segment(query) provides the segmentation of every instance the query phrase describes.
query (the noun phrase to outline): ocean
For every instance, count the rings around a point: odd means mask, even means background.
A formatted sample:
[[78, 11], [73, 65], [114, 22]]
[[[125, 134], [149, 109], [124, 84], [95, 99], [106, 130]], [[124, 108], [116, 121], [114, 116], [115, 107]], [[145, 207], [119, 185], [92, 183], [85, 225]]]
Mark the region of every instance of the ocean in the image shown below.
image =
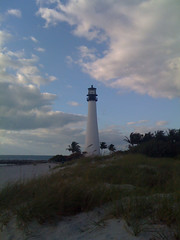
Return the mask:
[[[27, 161], [25, 160], [37, 161], [45, 160], [46, 161], [52, 157], [53, 156], [43, 155], [0, 155], [0, 190], [6, 185], [9, 183], [18, 181], [22, 181], [23, 182], [29, 179], [35, 178], [45, 174], [49, 174], [53, 171], [53, 167], [56, 166], [56, 163], [49, 163], [47, 162], [45, 163], [42, 161], [42, 163], [28, 164], [22, 165], [7, 163], [8, 162], [6, 161], [14, 160]], [[6, 163], [2, 163], [3, 159]]]
[[19, 181], [25, 181], [29, 179], [35, 178], [42, 175], [51, 173], [51, 171], [56, 164], [50, 163], [49, 163], [31, 164], [19, 165], [7, 163], [2, 163], [2, 160], [8, 161], [13, 160], [18, 160], [23, 161], [30, 160], [37, 161], [46, 160], [46, 161], [52, 157], [53, 156], [43, 155], [0, 155], [0, 190], [8, 183]]
[[0, 161], [3, 160], [47, 160], [51, 158], [53, 156], [49, 155], [0, 155]]
[[58, 165], [55, 163], [42, 163], [38, 164], [30, 164], [22, 165], [0, 164], [0, 190], [9, 183], [18, 182], [16, 181], [25, 182], [28, 180], [33, 178], [33, 179], [43, 175], [50, 174], [54, 171], [56, 171], [56, 169], [54, 170], [53, 168]]

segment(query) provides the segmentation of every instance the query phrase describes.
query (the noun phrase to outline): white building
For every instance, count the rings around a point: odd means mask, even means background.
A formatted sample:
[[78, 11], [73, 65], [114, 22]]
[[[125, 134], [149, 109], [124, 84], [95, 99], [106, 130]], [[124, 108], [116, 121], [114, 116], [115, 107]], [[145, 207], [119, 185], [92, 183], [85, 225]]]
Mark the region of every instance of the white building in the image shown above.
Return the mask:
[[87, 126], [86, 135], [85, 148], [86, 156], [96, 155], [100, 155], [100, 148], [99, 137], [97, 120], [97, 116], [96, 103], [97, 99], [96, 88], [92, 87], [94, 86], [92, 84], [90, 89], [89, 87], [88, 90], [87, 98], [88, 104], [88, 113]]

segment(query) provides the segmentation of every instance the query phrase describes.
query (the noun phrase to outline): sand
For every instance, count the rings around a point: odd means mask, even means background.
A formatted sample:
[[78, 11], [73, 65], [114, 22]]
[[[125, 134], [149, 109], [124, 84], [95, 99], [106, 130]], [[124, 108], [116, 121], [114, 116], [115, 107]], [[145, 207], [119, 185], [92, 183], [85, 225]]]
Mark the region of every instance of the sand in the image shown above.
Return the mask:
[[[153, 233], [148, 232], [148, 231], [140, 233], [137, 237], [134, 234], [132, 229], [127, 226], [126, 222], [122, 219], [109, 219], [102, 221], [106, 213], [105, 208], [100, 208], [92, 211], [88, 213], [82, 213], [75, 216], [70, 217], [66, 217], [56, 224], [47, 224], [41, 225], [36, 222], [31, 223], [27, 229], [22, 231], [18, 229], [15, 219], [12, 219], [9, 223], [3, 230], [0, 234], [0, 240], [67, 240], [154, 240], [158, 238], [153, 238]], [[51, 173], [52, 169], [56, 164], [52, 164], [47, 163], [43, 164], [31, 165], [9, 166], [0, 167], [0, 189], [9, 182], [12, 182], [22, 180], [22, 181], [36, 177], [42, 175]]]
[[132, 229], [128, 227], [124, 220], [120, 219], [110, 219], [102, 222], [103, 213], [104, 215], [103, 210], [96, 209], [88, 213], [82, 213], [72, 217], [67, 217], [62, 219], [62, 221], [55, 225], [46, 224], [42, 225], [34, 222], [29, 226], [28, 231], [22, 231], [17, 229], [16, 225], [15, 220], [12, 220], [4, 230], [4, 231], [0, 233], [0, 239], [7, 240], [36, 240], [34, 239], [41, 240], [150, 240], [153, 234], [147, 233], [142, 233], [137, 237], [133, 235]]

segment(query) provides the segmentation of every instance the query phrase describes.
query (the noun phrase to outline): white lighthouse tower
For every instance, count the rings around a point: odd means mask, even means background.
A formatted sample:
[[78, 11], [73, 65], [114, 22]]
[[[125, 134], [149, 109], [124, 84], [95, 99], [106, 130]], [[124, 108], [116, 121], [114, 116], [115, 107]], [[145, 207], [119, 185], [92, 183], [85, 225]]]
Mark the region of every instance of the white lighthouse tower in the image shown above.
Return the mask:
[[88, 115], [87, 124], [86, 137], [85, 148], [86, 156], [96, 155], [100, 155], [99, 137], [98, 130], [97, 118], [96, 103], [97, 99], [96, 88], [92, 87], [94, 86], [92, 84], [90, 88], [88, 88], [87, 100], [88, 102]]

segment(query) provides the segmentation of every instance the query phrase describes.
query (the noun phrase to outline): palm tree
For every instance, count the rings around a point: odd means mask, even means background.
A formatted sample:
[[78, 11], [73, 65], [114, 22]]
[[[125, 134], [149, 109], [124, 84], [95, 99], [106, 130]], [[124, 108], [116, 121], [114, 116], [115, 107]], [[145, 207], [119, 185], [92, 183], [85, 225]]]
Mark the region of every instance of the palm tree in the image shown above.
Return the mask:
[[143, 135], [139, 133], [135, 133], [133, 132], [131, 133], [129, 138], [127, 137], [125, 137], [124, 141], [125, 141], [132, 145], [133, 147], [134, 144], [138, 144], [141, 143]]
[[155, 139], [159, 141], [160, 140], [165, 141], [166, 139], [165, 132], [161, 130], [159, 130], [155, 132]]
[[147, 142], [153, 139], [154, 138], [154, 134], [150, 132], [146, 133], [145, 134], [142, 138], [142, 142]]
[[116, 149], [114, 145], [115, 144], [110, 144], [108, 147], [109, 151], [112, 153], [116, 151]]
[[172, 142], [173, 143], [177, 142], [178, 140], [178, 134], [179, 136], [178, 130], [174, 129], [168, 129], [167, 135], [168, 139], [168, 141]]
[[100, 148], [103, 152], [103, 149], [107, 149], [107, 144], [104, 142], [100, 142]]
[[66, 150], [71, 151], [73, 153], [81, 153], [81, 150], [79, 144], [77, 142], [73, 141], [70, 146], [69, 144], [68, 147]]

